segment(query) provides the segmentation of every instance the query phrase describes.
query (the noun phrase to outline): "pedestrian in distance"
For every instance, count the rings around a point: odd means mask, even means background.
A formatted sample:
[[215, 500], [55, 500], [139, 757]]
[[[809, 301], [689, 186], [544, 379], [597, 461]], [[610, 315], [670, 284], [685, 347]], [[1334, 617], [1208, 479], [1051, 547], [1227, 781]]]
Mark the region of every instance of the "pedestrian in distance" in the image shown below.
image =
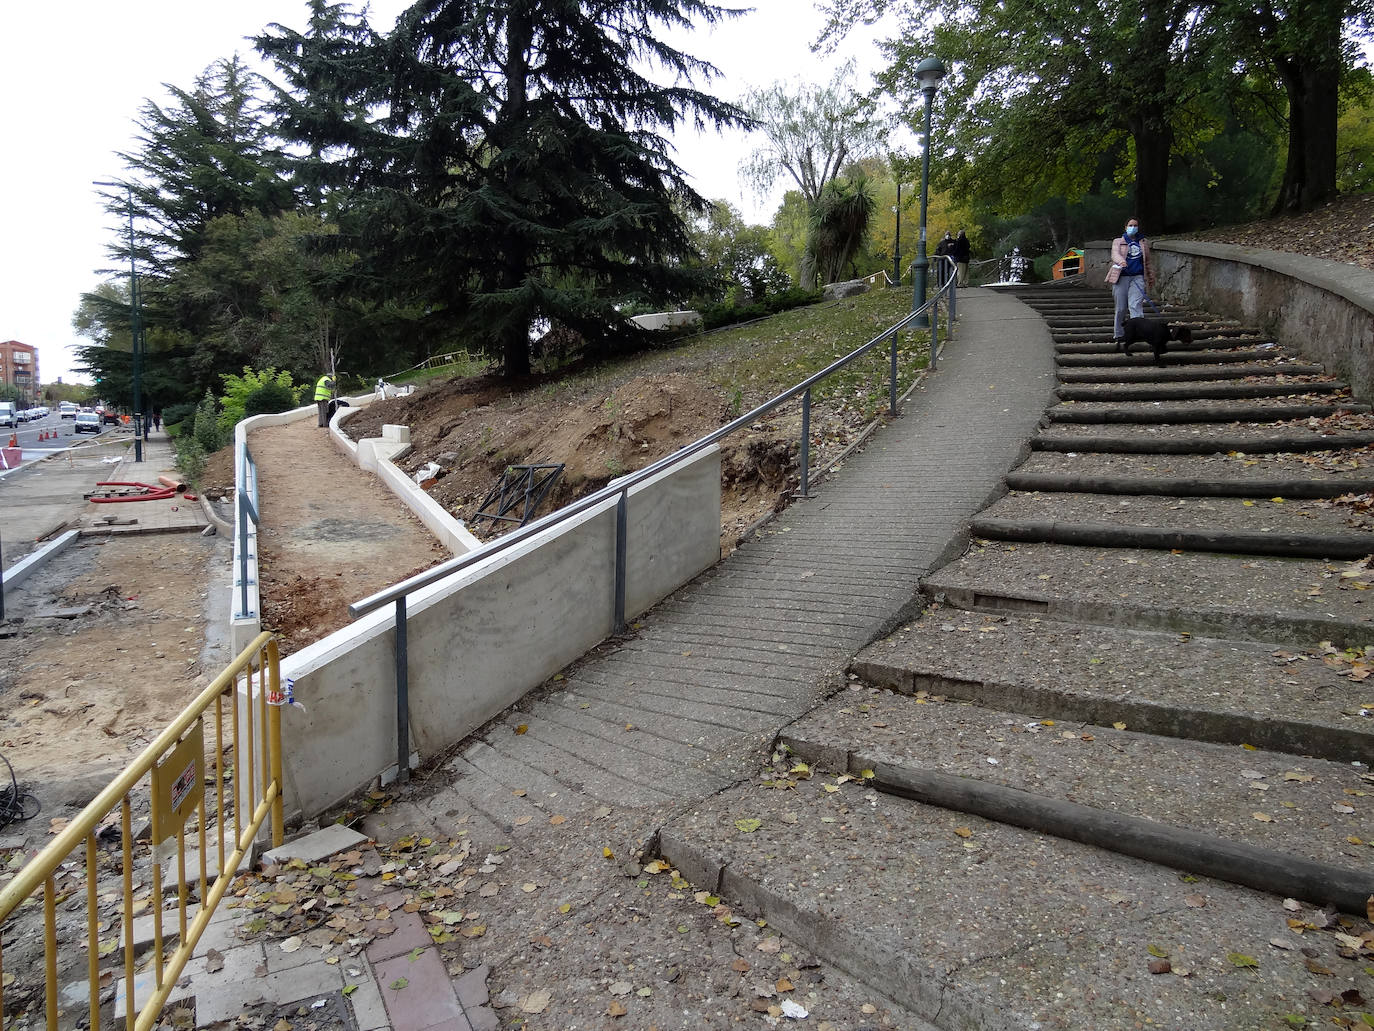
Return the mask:
[[333, 375], [325, 372], [317, 381], [315, 386], [314, 397], [317, 406], [318, 420], [318, 426], [327, 427], [329, 423], [329, 414], [330, 403], [333, 397], [335, 382]]
[[[946, 257], [952, 257], [952, 251], [954, 244], [954, 240], [950, 232], [946, 231], [943, 237], [937, 245], [934, 253], [937, 259], [942, 259]], [[935, 264], [936, 268], [936, 279], [937, 287], [943, 286], [948, 276], [948, 261], [937, 260]]]
[[1131, 217], [1126, 220], [1124, 233], [1112, 241], [1111, 264], [1105, 280], [1112, 286], [1114, 297], [1114, 310], [1113, 343], [1119, 348], [1124, 338], [1123, 322], [1127, 318], [1142, 318], [1145, 298], [1154, 291], [1154, 270], [1152, 265], [1150, 247], [1142, 233], [1138, 219]]
[[951, 254], [957, 265], [957, 287], [962, 288], [967, 287], [968, 283], [969, 264], [971, 255], [971, 244], [966, 234], [965, 230], [961, 229], [951, 248]]

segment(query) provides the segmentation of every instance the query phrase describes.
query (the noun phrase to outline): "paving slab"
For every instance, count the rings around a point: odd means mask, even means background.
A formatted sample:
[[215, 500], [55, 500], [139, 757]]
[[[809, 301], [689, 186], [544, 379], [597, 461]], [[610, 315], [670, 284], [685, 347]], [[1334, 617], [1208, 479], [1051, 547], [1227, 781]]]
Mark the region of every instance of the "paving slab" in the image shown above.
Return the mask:
[[263, 864], [281, 864], [297, 858], [310, 865], [338, 853], [357, 846], [369, 840], [366, 836], [336, 822], [263, 853], [262, 860]]
[[1351, 563], [1198, 553], [1173, 554], [1132, 548], [1079, 548], [1063, 545], [979, 541], [957, 560], [922, 579], [925, 596], [967, 609], [1014, 610], [1093, 625], [1118, 625], [1310, 647], [1325, 639], [1343, 647], [1374, 643], [1374, 604], [1367, 592], [1348, 588], [1340, 579]]
[[[988, 821], [880, 794], [854, 780], [841, 784], [815, 777], [784, 791], [762, 784], [733, 789], [663, 829], [662, 853], [745, 915], [762, 917], [784, 934], [808, 941], [828, 962], [884, 987], [895, 1000], [942, 1028], [1014, 1029], [1257, 1028], [1276, 1026], [1285, 1013], [1320, 1016], [1324, 1009], [1308, 994], [1316, 979], [1306, 964], [1310, 957], [1342, 984], [1374, 993], [1374, 981], [1359, 958], [1344, 958], [1334, 933], [1298, 934], [1279, 898]], [[1150, 964], [1167, 957], [1173, 972], [1152, 975]], [[1369, 924], [1351, 919], [1349, 933], [1362, 934]]]

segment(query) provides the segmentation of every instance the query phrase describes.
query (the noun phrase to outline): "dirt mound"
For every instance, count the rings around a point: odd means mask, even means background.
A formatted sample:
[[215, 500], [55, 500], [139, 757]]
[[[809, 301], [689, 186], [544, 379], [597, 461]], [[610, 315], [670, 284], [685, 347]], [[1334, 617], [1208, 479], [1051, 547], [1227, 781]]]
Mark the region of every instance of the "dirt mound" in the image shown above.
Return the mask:
[[[635, 376], [606, 391], [589, 388], [568, 399], [555, 398], [550, 387], [517, 390], [490, 378], [442, 383], [409, 396], [376, 403], [344, 424], [353, 440], [378, 435], [385, 423], [409, 424], [413, 449], [400, 463], [412, 475], [433, 461], [440, 469], [428, 491], [451, 513], [471, 523], [482, 502], [509, 465], [561, 463], [566, 467], [539, 511], [541, 515], [601, 487], [614, 478], [636, 470], [707, 434], [737, 414], [722, 390], [679, 372]], [[795, 474], [796, 418], [765, 419], [724, 443], [722, 484], [724, 493], [723, 543], [729, 551], [743, 529], [780, 504]], [[471, 527], [478, 534], [492, 533], [491, 523], [484, 520]]]

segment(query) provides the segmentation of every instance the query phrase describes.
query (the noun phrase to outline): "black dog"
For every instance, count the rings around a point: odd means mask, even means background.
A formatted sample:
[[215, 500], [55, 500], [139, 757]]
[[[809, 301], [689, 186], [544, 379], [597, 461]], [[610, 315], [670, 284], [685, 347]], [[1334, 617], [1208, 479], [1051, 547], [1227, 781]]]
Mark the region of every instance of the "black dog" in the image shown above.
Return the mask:
[[1186, 325], [1172, 326], [1165, 322], [1142, 317], [1135, 317], [1126, 319], [1123, 325], [1124, 336], [1119, 346], [1129, 356], [1133, 344], [1137, 342], [1148, 343], [1153, 351], [1155, 364], [1162, 365], [1162, 356], [1167, 350], [1167, 342], [1172, 339], [1187, 344], [1192, 344], [1192, 329]]

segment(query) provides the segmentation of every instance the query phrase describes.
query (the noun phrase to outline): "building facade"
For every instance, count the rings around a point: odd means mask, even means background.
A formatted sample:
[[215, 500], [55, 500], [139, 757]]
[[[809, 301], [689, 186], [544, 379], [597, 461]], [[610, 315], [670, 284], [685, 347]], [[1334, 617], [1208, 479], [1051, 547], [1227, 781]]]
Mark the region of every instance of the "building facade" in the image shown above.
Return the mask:
[[36, 403], [39, 399], [40, 384], [37, 348], [14, 340], [0, 342], [0, 384], [13, 386], [18, 393], [20, 401], [30, 404]]

